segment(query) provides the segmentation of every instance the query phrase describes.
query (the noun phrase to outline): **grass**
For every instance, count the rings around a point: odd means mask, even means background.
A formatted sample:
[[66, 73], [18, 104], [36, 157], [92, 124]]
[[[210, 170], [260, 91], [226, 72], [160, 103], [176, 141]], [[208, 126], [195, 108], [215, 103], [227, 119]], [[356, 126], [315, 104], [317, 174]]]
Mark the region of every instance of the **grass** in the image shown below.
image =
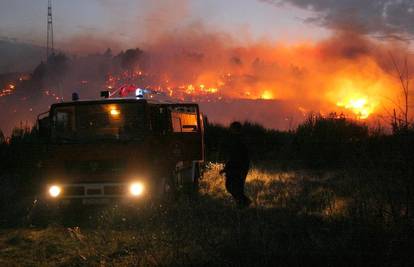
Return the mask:
[[[358, 198], [364, 191], [353, 183], [354, 174], [349, 172], [280, 171], [255, 167], [248, 175], [246, 191], [254, 203], [249, 209], [239, 210], [224, 189], [224, 178], [218, 174], [222, 166], [218, 164], [210, 164], [203, 177], [199, 196], [191, 201], [183, 197], [172, 203], [155, 203], [142, 207], [120, 207], [115, 205], [101, 209], [91, 209], [88, 216], [77, 223], [53, 223], [46, 228], [14, 227], [0, 229], [0, 266], [220, 266], [284, 266], [333, 265], [337, 266], [364, 265], [399, 265], [412, 263], [408, 247], [412, 242], [410, 231], [400, 225], [391, 224], [385, 219], [376, 219], [358, 211]], [[370, 205], [374, 198], [365, 196], [363, 205]]]

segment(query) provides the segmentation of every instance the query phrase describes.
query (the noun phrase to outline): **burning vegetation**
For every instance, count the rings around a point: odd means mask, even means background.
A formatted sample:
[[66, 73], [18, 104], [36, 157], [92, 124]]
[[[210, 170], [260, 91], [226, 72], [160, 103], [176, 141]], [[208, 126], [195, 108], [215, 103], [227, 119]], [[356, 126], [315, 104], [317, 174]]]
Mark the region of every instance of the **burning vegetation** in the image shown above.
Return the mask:
[[394, 53], [401, 57], [405, 54], [404, 48], [395, 44], [383, 44], [354, 33], [340, 33], [329, 39], [316, 44], [307, 43], [291, 46], [281, 44], [259, 43], [244, 45], [236, 44], [230, 37], [217, 34], [208, 34], [191, 31], [179, 34], [165, 36], [153, 44], [138, 59], [133, 72], [125, 72], [115, 77], [110, 74], [108, 89], [116, 88], [116, 82], [125, 83], [125, 77], [135, 85], [160, 91], [171, 97], [183, 100], [202, 101], [222, 101], [228, 99], [255, 99], [286, 101], [290, 104], [292, 114], [298, 111], [304, 115], [312, 111], [327, 114], [331, 112], [342, 113], [348, 117], [361, 120], [378, 117], [372, 115], [386, 115], [398, 101], [401, 91], [397, 73], [394, 68], [390, 67], [391, 61], [390, 55]]
[[[326, 115], [334, 112], [350, 118], [370, 122], [390, 115], [393, 109], [399, 110], [401, 90], [398, 74], [392, 64], [390, 55], [395, 55], [397, 63], [402, 62], [407, 50], [402, 44], [383, 43], [355, 33], [339, 32], [331, 37], [318, 43], [305, 43], [293, 45], [275, 44], [269, 42], [241, 43], [226, 34], [190, 28], [173, 34], [165, 34], [140, 49], [130, 49], [115, 55], [109, 48], [105, 53], [78, 57], [66, 56], [62, 54], [53, 55], [47, 62], [39, 65], [33, 73], [34, 82], [25, 88], [26, 92], [19, 99], [26, 99], [28, 94], [32, 100], [27, 102], [28, 108], [40, 112], [46, 109], [53, 101], [69, 99], [72, 92], [77, 91], [82, 98], [95, 98], [102, 89], [117, 92], [123, 85], [150, 89], [159, 93], [155, 97], [166, 97], [186, 101], [195, 101], [200, 102], [210, 120], [222, 123], [226, 123], [234, 119], [256, 121], [268, 127], [283, 129], [289, 128], [294, 120], [296, 126], [311, 112], [321, 113]], [[245, 110], [233, 110], [233, 114], [210, 115], [215, 113], [212, 107], [217, 108], [217, 103], [222, 103], [223, 110], [230, 101], [258, 101], [274, 101], [271, 109], [265, 109], [258, 104], [255, 108], [259, 111], [246, 114]], [[22, 105], [13, 103], [11, 95], [15, 89], [14, 84], [1, 90], [1, 98], [8, 97], [14, 110], [21, 112]], [[412, 75], [407, 67], [407, 78]], [[289, 127], [282, 121], [289, 121]], [[276, 117], [282, 117], [278, 122]]]

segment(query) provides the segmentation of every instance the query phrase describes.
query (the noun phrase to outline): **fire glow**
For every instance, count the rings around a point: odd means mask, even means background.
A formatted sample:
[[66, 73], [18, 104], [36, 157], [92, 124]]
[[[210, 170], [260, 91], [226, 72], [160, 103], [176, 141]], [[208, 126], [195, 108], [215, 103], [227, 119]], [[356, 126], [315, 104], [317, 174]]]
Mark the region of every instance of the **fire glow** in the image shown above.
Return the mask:
[[370, 114], [372, 114], [374, 110], [374, 106], [371, 104], [372, 105], [367, 104], [367, 100], [364, 98], [359, 98], [355, 99], [350, 99], [346, 102], [345, 103], [341, 102], [338, 102], [337, 105], [339, 107], [343, 107], [350, 110], [360, 119], [364, 119], [368, 118]]
[[270, 100], [290, 102], [292, 110], [301, 111], [328, 113], [334, 112], [343, 114], [351, 118], [365, 120], [376, 114], [384, 114], [384, 108], [392, 108], [392, 104], [386, 99], [396, 99], [400, 90], [394, 71], [386, 61], [389, 56], [387, 52], [390, 46], [381, 45], [373, 40], [357, 35], [339, 34], [318, 43], [306, 43], [294, 45], [263, 43], [255, 43], [242, 46], [227, 45], [226, 40], [214, 35], [190, 32], [164, 36], [147, 49], [149, 62], [144, 62], [133, 72], [124, 72], [117, 75], [107, 74], [106, 89], [118, 88], [124, 84], [133, 84], [139, 87], [161, 92], [166, 95], [178, 100], [215, 102], [229, 99]]
[[[326, 110], [329, 110], [326, 106], [330, 107], [331, 111], [337, 111], [343, 113], [350, 113], [347, 115], [360, 119], [366, 119], [378, 110], [379, 101], [378, 94], [387, 90], [386, 86], [396, 87], [391, 81], [384, 82], [371, 80], [368, 76], [364, 77], [365, 80], [340, 79], [333, 75], [327, 78], [328, 81], [330, 77], [333, 81], [340, 80], [342, 82], [332, 82], [333, 86], [324, 97], [322, 93], [314, 96], [325, 101]], [[209, 81], [205, 80], [206, 84], [212, 84], [218, 87], [206, 86], [204, 83], [196, 85], [191, 84], [171, 86], [170, 82], [166, 80], [163, 85], [157, 86], [147, 85], [147, 87], [162, 92], [171, 97], [178, 99], [185, 100], [189, 98], [193, 100], [205, 100], [240, 99], [258, 99], [269, 100], [278, 99], [291, 100], [289, 93], [285, 95], [277, 89], [259, 89], [262, 87], [255, 88], [240, 86], [242, 88], [231, 87], [232, 82], [227, 83], [222, 80], [216, 81]], [[124, 81], [125, 75], [117, 78], [110, 74], [111, 79], [107, 80], [106, 88], [111, 91]], [[141, 70], [139, 73], [139, 80], [134, 82], [139, 85], [147, 77]], [[233, 75], [233, 81], [241, 78]], [[129, 77], [128, 81], [134, 81], [134, 78]], [[297, 101], [302, 102], [298, 95]], [[352, 78], [356, 75], [349, 74]], [[305, 108], [297, 107], [303, 110]], [[373, 84], [368, 86], [365, 84]], [[219, 89], [218, 85], [222, 86]]]
[[[125, 87], [130, 94], [125, 96], [136, 97], [129, 88], [141, 88], [158, 93], [147, 97], [154, 98], [161, 96], [180, 101], [200, 103], [210, 121], [226, 124], [233, 120], [247, 120], [259, 123], [266, 127], [280, 129], [291, 129], [304, 120], [309, 114], [316, 113], [324, 114], [337, 113], [352, 119], [363, 120], [368, 123], [390, 113], [395, 108], [401, 94], [401, 88], [390, 58], [390, 51], [394, 51], [398, 63], [402, 63], [406, 50], [393, 44], [381, 43], [357, 34], [338, 33], [324, 40], [311, 43], [306, 42], [293, 44], [275, 43], [264, 41], [254, 41], [250, 43], [237, 43], [230, 36], [204, 31], [185, 30], [163, 36], [144, 47], [136, 63], [127, 68], [120, 63], [124, 60], [121, 54], [114, 56], [95, 55], [91, 58], [85, 57], [70, 60], [68, 69], [62, 83], [45, 82], [39, 92], [42, 96], [43, 106], [39, 105], [32, 112], [40, 112], [53, 102], [70, 99], [71, 94], [76, 90], [82, 98], [97, 98], [102, 90], [110, 91], [113, 97], [122, 97], [120, 88]], [[6, 110], [20, 110], [24, 93], [23, 85], [32, 88], [29, 80], [20, 79], [7, 81], [0, 91], [4, 103], [10, 99], [16, 101]], [[414, 57], [408, 56], [408, 62], [414, 62]], [[8, 84], [16, 86], [11, 88]]]
[[[124, 73], [118, 77], [112, 74], [107, 76], [106, 89], [112, 91], [127, 81], [136, 84], [146, 84], [146, 88], [161, 92], [176, 99], [197, 101], [201, 100], [212, 101], [219, 101], [223, 99], [242, 99], [283, 100], [294, 101], [302, 104], [297, 107], [305, 116], [305, 110], [312, 111], [312, 106], [308, 102], [317, 101], [322, 101], [321, 112], [336, 112], [346, 114], [350, 117], [363, 120], [368, 118], [373, 114], [379, 110], [380, 96], [382, 94], [386, 95], [390, 90], [398, 90], [396, 85], [391, 76], [385, 73], [377, 73], [382, 72], [378, 66], [375, 66], [374, 70], [370, 70], [365, 74], [349, 72], [345, 74], [339, 71], [324, 78], [326, 84], [322, 84], [323, 89], [320, 93], [314, 90], [316, 84], [321, 84], [320, 80], [312, 81], [307, 89], [311, 92], [315, 92], [315, 96], [305, 91], [301, 96], [295, 92], [283, 92], [285, 85], [269, 83], [264, 90], [261, 85], [253, 86], [248, 84], [243, 84], [241, 76], [228, 73], [224, 76], [219, 76], [217, 80], [211, 80], [205, 79], [199, 84], [175, 84], [169, 79], [160, 82], [161, 85], [155, 86], [151, 83], [151, 75], [146, 74], [142, 71], [136, 72], [129, 75]], [[381, 80], [375, 80], [372, 76], [382, 75]], [[344, 75], [349, 78], [343, 78]]]
[[0, 97], [6, 96], [10, 95], [15, 91], [16, 87], [14, 84], [11, 83], [7, 85], [5, 89], [0, 90]]

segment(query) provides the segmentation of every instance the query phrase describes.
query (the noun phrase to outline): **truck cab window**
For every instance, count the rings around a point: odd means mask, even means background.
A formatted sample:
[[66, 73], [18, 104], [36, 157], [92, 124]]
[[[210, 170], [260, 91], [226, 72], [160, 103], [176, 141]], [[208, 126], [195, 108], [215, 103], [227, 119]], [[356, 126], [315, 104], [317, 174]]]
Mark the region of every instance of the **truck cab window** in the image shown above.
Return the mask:
[[171, 132], [171, 129], [169, 119], [167, 115], [167, 109], [164, 107], [153, 106], [155, 107], [151, 107], [150, 112], [151, 129], [153, 133], [164, 135], [169, 132]]
[[178, 132], [182, 132], [182, 126], [180, 117], [175, 115], [176, 114], [172, 114], [172, 124], [173, 132], [177, 133]]
[[146, 122], [145, 119], [145, 106], [141, 103], [88, 103], [75, 105], [68, 107], [56, 107], [54, 110], [52, 134], [56, 140], [61, 139], [67, 141], [80, 141], [84, 142], [102, 140], [142, 140], [145, 133]]
[[173, 128], [173, 132], [178, 133], [178, 132], [182, 133], [186, 133], [197, 132], [198, 130], [197, 110], [194, 107], [190, 106], [176, 106], [171, 109], [171, 119]]
[[55, 113], [54, 121], [54, 125], [56, 132], [63, 133], [69, 133], [73, 131], [74, 131], [74, 110], [70, 108], [66, 109], [64, 109], [60, 110]]

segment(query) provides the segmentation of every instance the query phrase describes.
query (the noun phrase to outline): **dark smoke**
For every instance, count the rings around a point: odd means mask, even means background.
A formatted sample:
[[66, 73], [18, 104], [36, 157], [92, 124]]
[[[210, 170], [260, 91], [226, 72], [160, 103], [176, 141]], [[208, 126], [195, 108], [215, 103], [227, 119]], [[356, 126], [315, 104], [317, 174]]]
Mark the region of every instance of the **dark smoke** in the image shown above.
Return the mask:
[[307, 18], [307, 22], [313, 23], [336, 30], [344, 30], [366, 34], [371, 34], [381, 38], [388, 38], [405, 40], [412, 39], [414, 35], [414, 2], [411, 0], [344, 0], [337, 1], [317, 0], [261, 0], [261, 1], [279, 5], [284, 4], [288, 4], [314, 12], [314, 16]]
[[[72, 46], [82, 51], [83, 46], [89, 53], [75, 56], [68, 53], [48, 62], [47, 66], [40, 64], [33, 73], [31, 82], [18, 89], [14, 95], [1, 99], [0, 113], [0, 126], [6, 133], [10, 133], [10, 129], [21, 121], [34, 122], [37, 114], [47, 109], [52, 102], [61, 101], [54, 96], [69, 100], [73, 91], [79, 92], [81, 98], [97, 98], [100, 90], [106, 90], [106, 81], [110, 75], [117, 77], [122, 76], [124, 72], [130, 73], [141, 71], [145, 74], [139, 79], [132, 81], [138, 86], [164, 90], [171, 87], [172, 92], [179, 87], [186, 88], [190, 85], [198, 89], [200, 84], [220, 90], [216, 93], [205, 96], [196, 91], [184, 99], [199, 102], [211, 121], [226, 123], [234, 119], [256, 121], [273, 128], [287, 129], [300, 122], [307, 113], [312, 111], [328, 113], [337, 110], [336, 103], [343, 100], [350, 89], [379, 102], [381, 94], [391, 99], [399, 89], [394, 69], [389, 59], [392, 51], [400, 63], [408, 48], [402, 44], [380, 42], [357, 32], [337, 31], [329, 38], [313, 44], [306, 43], [293, 45], [277, 44], [266, 42], [241, 43], [227, 33], [207, 29], [201, 24], [194, 24], [179, 31], [165, 32], [147, 44], [120, 52], [115, 48], [101, 47], [90, 54], [90, 39], [76, 39]], [[345, 85], [353, 88], [342, 87], [342, 79], [345, 79]], [[261, 98], [272, 99], [267, 101], [256, 101]], [[55, 95], [45, 95], [46, 91]]]

